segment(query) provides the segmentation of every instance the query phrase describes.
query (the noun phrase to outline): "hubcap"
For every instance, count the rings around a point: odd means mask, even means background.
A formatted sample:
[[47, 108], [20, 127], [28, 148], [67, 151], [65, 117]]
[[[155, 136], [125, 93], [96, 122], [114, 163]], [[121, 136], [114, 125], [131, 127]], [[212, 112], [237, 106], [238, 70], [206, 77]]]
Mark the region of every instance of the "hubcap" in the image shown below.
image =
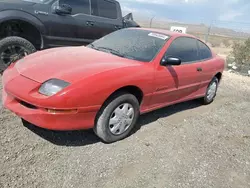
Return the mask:
[[214, 98], [216, 94], [217, 84], [218, 83], [214, 82], [209, 86], [207, 94], [207, 98], [209, 101], [213, 99]]
[[124, 133], [131, 125], [133, 121], [134, 117], [134, 109], [132, 105], [128, 103], [126, 103], [119, 105], [112, 113], [109, 122], [109, 130], [110, 130], [112, 134], [116, 135], [120, 135]]
[[6, 67], [10, 65], [11, 63], [20, 59], [27, 55], [28, 55], [28, 53], [26, 49], [24, 47], [16, 45], [12, 45], [7, 48], [1, 53], [0, 57]]

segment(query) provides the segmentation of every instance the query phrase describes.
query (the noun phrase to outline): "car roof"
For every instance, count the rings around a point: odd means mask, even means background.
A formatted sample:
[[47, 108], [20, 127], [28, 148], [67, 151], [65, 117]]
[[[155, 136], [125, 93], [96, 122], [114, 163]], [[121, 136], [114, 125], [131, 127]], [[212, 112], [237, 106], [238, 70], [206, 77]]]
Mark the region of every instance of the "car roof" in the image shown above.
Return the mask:
[[174, 32], [164, 29], [148, 28], [132, 28], [134, 29], [145, 30], [159, 33], [174, 37], [184, 36], [189, 37], [196, 38], [195, 36], [187, 34], [182, 33]]

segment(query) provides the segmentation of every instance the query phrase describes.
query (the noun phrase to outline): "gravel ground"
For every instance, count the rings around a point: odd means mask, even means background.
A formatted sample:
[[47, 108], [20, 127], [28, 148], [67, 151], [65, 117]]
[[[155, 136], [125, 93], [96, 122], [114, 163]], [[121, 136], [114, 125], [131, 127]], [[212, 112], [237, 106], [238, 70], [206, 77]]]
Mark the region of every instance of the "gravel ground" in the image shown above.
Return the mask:
[[30, 126], [26, 127], [22, 125], [20, 119], [15, 116], [7, 110], [1, 110], [0, 121], [0, 188], [11, 187], [40, 187], [53, 188], [60, 187], [64, 188], [73, 187], [99, 187], [107, 188], [116, 187], [156, 188], [187, 187], [197, 188], [206, 187], [216, 187], [220, 188], [227, 187], [250, 187], [250, 78], [225, 72], [217, 97], [213, 104], [201, 107], [197, 101], [193, 101], [169, 107], [141, 116], [137, 132], [125, 140], [112, 144], [105, 144], [99, 141], [91, 131], [69, 132], [65, 133], [53, 132]]

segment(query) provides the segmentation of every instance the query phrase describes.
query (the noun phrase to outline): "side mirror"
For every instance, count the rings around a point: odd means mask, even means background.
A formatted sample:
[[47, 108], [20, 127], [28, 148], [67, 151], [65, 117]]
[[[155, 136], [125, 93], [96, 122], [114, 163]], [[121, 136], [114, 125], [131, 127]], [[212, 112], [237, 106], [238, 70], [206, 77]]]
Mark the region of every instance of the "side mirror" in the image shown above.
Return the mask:
[[71, 14], [72, 12], [72, 7], [70, 5], [66, 4], [62, 4], [60, 5], [55, 7], [55, 13], [61, 15]]
[[169, 57], [165, 58], [165, 56], [161, 61], [161, 65], [165, 66], [170, 65], [175, 65], [176, 66], [181, 64], [181, 60], [179, 58]]

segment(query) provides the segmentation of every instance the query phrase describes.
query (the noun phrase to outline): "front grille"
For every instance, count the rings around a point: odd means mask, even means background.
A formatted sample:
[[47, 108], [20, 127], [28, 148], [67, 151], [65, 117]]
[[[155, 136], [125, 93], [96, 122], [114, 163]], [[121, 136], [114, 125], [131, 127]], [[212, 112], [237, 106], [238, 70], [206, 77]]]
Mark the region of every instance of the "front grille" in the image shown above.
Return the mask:
[[37, 107], [33, 105], [23, 101], [20, 101], [20, 104], [28, 108], [33, 109], [37, 109]]

